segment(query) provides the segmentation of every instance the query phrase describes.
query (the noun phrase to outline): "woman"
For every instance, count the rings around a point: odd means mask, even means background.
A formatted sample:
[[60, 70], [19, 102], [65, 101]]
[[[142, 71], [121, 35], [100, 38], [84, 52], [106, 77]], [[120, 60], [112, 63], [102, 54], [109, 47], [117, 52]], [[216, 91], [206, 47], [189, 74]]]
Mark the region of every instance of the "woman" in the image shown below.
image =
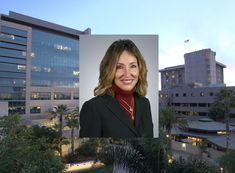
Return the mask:
[[120, 138], [143, 137], [153, 137], [153, 126], [149, 101], [145, 96], [147, 92], [147, 71], [144, 59], [136, 45], [130, 40], [119, 40], [112, 43], [101, 62], [100, 69], [99, 84], [94, 90], [95, 97], [84, 103], [80, 113], [80, 137], [107, 137]]

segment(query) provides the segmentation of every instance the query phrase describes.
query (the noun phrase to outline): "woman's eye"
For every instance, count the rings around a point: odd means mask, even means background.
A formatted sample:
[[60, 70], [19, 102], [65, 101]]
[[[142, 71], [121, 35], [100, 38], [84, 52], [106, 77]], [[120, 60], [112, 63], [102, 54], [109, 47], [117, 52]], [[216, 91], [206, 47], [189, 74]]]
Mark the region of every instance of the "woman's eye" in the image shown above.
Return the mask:
[[115, 67], [117, 68], [115, 69], [122, 69], [124, 67], [119, 65]]
[[131, 65], [131, 68], [137, 68], [137, 65]]

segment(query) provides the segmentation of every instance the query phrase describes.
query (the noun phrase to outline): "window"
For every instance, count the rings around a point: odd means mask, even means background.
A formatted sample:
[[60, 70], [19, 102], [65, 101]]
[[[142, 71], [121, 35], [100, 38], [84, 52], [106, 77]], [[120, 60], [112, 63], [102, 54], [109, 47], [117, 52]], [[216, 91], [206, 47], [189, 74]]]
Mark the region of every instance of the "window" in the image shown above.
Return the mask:
[[200, 96], [204, 96], [204, 92], [200, 92]]
[[208, 105], [205, 103], [199, 103], [199, 107], [206, 107]]
[[190, 103], [190, 107], [197, 107], [197, 103]]
[[177, 93], [174, 95], [177, 97], [180, 95]]
[[30, 108], [30, 113], [34, 114], [35, 113], [41, 113], [41, 107], [39, 106], [35, 106]]
[[188, 95], [185, 93], [183, 93], [183, 97], [186, 97]]
[[50, 100], [51, 98], [51, 93], [49, 92], [31, 92], [31, 100]]
[[71, 93], [67, 92], [61, 93], [63, 92], [55, 92], [54, 95], [54, 100], [70, 100], [71, 98]]
[[194, 97], [195, 97], [195, 93], [191, 93], [191, 96]]
[[[73, 96], [74, 101], [75, 100], [79, 100], [79, 93], [74, 93]], [[161, 95], [162, 95], [162, 94], [161, 93]]]
[[211, 96], [214, 96], [214, 93], [212, 92], [211, 91], [209, 95]]

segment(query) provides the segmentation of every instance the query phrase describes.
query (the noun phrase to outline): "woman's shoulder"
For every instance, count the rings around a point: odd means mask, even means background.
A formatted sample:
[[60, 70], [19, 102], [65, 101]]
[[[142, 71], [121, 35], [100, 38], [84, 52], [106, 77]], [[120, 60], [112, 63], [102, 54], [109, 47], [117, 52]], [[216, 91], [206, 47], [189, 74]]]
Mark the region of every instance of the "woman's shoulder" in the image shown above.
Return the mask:
[[106, 100], [110, 100], [108, 99], [112, 98], [112, 96], [106, 94], [104, 95], [100, 95], [96, 96], [85, 102], [86, 103], [92, 104], [101, 103]]

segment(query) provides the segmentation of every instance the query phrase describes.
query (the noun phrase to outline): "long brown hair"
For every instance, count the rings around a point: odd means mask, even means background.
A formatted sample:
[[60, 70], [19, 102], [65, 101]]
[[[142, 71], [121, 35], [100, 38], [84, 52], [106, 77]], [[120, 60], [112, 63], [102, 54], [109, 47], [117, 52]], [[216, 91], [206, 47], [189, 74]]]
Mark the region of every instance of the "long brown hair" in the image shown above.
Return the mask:
[[100, 69], [99, 82], [98, 86], [94, 89], [94, 96], [107, 94], [113, 96], [114, 94], [112, 87], [115, 76], [116, 70], [116, 66], [118, 62], [119, 58], [123, 51], [126, 51], [136, 57], [139, 69], [139, 76], [138, 81], [135, 87], [135, 93], [136, 91], [139, 95], [144, 96], [147, 94], [147, 69], [145, 61], [141, 53], [137, 47], [131, 40], [125, 39], [121, 39], [112, 43], [108, 49], [107, 50], [100, 64]]

